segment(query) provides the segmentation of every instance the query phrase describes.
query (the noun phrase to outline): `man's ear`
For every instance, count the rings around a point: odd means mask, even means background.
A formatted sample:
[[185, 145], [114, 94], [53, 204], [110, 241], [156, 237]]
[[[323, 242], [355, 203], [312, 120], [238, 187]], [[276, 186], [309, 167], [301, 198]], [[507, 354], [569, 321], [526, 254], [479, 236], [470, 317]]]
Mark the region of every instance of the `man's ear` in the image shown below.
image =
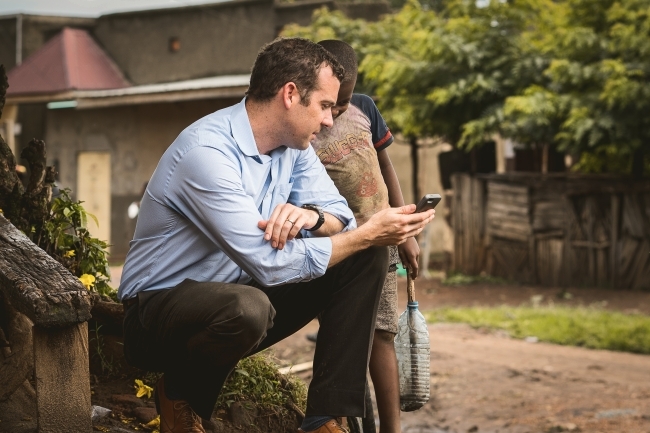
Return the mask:
[[294, 82], [288, 82], [280, 90], [285, 108], [288, 109], [294, 104], [300, 102], [300, 96], [298, 90]]

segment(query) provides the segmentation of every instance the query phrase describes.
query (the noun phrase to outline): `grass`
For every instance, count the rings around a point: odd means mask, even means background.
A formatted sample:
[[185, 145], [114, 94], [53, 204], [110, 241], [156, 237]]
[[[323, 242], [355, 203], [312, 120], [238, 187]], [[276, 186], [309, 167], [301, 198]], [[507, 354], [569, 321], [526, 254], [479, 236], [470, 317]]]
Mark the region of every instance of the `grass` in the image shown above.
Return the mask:
[[306, 406], [307, 392], [306, 386], [301, 380], [294, 376], [283, 376], [278, 371], [278, 366], [269, 354], [263, 352], [241, 360], [233, 372], [226, 381], [217, 402], [217, 407], [229, 407], [234, 401], [245, 401], [254, 403], [262, 407], [282, 409], [293, 404], [304, 411]]
[[449, 273], [447, 277], [441, 280], [442, 285], [465, 285], [481, 283], [496, 284], [504, 284], [509, 282], [505, 279], [488, 275], [468, 275], [461, 273]]
[[578, 346], [595, 349], [602, 349], [646, 354], [650, 354], [650, 316], [607, 311], [600, 309], [583, 307], [575, 308], [555, 306], [541, 307], [511, 307], [503, 306], [494, 308], [481, 307], [459, 308], [443, 308], [426, 313], [427, 319], [432, 322], [453, 322], [466, 323], [475, 328], [485, 328], [505, 330], [514, 338], [536, 337], [541, 341], [564, 345]]

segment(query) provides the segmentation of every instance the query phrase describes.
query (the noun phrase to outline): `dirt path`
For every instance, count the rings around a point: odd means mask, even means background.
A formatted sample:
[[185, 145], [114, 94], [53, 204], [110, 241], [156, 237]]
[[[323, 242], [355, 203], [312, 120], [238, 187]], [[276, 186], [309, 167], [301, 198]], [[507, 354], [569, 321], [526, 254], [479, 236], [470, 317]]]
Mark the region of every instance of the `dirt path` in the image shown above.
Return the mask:
[[[402, 414], [403, 433], [481, 432], [538, 433], [568, 431], [626, 433], [650, 433], [650, 356], [568, 347], [542, 343], [530, 343], [509, 338], [501, 333], [481, 332], [464, 325], [430, 324], [432, 354], [431, 371], [432, 400], [420, 411]], [[568, 300], [556, 298], [559, 290], [517, 286], [479, 286], [445, 287], [434, 281], [418, 283], [418, 296], [422, 310], [444, 305], [517, 305], [529, 301], [531, 296], [542, 295], [547, 300], [575, 305], [589, 305], [595, 303], [611, 309], [648, 313], [650, 309], [650, 293], [620, 292], [589, 289], [571, 289], [572, 298]], [[312, 322], [303, 330], [275, 346], [276, 357], [295, 364], [311, 360], [314, 346], [305, 339], [305, 335], [318, 329], [317, 322]], [[308, 382], [310, 373], [305, 371], [301, 376]]]

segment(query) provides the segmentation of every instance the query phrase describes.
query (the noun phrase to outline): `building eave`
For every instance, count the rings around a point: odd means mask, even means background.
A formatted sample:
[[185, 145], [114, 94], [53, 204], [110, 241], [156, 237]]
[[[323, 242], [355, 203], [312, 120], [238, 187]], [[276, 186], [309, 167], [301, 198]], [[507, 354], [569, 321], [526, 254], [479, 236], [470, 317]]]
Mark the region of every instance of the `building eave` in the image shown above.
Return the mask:
[[76, 109], [86, 109], [119, 106], [164, 103], [208, 99], [242, 98], [248, 87], [250, 75], [239, 75], [221, 76], [175, 82], [143, 85], [116, 89], [100, 90], [75, 90], [51, 94], [28, 94], [7, 96], [7, 104], [13, 104], [46, 103], [60, 101], [76, 101]]

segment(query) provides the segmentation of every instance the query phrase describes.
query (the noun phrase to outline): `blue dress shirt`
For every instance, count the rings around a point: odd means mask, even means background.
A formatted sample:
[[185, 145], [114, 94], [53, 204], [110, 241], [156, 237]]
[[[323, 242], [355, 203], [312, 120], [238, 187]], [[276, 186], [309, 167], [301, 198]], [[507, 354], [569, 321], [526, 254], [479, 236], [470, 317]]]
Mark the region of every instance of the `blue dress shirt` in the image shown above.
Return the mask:
[[121, 300], [134, 297], [139, 291], [172, 288], [186, 279], [245, 284], [253, 278], [266, 287], [314, 279], [325, 274], [333, 245], [328, 237], [310, 237], [310, 232], [303, 231], [304, 238], [289, 241], [283, 250], [274, 249], [256, 224], [261, 220], [267, 220], [276, 206], [286, 202], [299, 206], [308, 203], [317, 204], [343, 222], [346, 231], [355, 228], [356, 222], [344, 198], [340, 195], [311, 146], [302, 151], [281, 146], [267, 155], [259, 155], [243, 99], [240, 103], [208, 115], [186, 128], [165, 152], [152, 176], [142, 200], [134, 237], [127, 256], [118, 295]]

